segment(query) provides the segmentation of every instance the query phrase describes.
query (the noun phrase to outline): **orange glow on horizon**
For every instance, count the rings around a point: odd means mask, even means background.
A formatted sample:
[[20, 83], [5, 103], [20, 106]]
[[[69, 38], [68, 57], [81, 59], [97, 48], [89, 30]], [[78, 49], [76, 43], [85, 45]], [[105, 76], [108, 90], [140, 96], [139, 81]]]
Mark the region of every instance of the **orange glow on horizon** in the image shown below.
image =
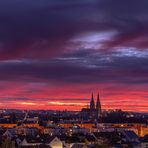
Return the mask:
[[92, 84], [88, 85], [73, 85], [65, 86], [61, 87], [60, 85], [58, 86], [46, 86], [39, 88], [36, 85], [30, 88], [30, 85], [17, 83], [16, 84], [10, 83], [9, 87], [11, 88], [7, 89], [0, 90], [0, 101], [1, 99], [0, 108], [3, 109], [29, 109], [62, 110], [81, 110], [81, 108], [87, 107], [89, 104], [91, 96], [91, 92], [94, 92], [94, 96], [95, 100], [96, 101], [98, 90], [97, 88], [99, 88], [101, 104], [102, 105], [102, 109], [120, 109], [129, 111], [144, 112], [148, 112], [148, 105], [147, 90], [143, 87], [138, 88], [134, 86], [133, 87], [123, 86], [118, 86], [111, 84], [105, 85], [107, 84], [102, 84], [96, 85]]

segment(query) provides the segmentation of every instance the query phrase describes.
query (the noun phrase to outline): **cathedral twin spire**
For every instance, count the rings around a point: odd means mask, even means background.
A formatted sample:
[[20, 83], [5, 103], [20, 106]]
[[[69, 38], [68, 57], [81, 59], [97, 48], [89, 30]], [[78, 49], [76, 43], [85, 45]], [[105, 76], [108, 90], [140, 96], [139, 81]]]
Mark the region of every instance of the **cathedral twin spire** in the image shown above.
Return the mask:
[[98, 92], [97, 102], [96, 105], [96, 109], [100, 109], [101, 111], [101, 109], [100, 96]]
[[90, 109], [95, 109], [95, 103], [93, 95], [93, 92], [92, 95], [90, 103]]
[[90, 109], [101, 109], [101, 106], [99, 92], [97, 98], [96, 106], [95, 107], [95, 103], [93, 95], [93, 92], [92, 95], [90, 103]]
[[90, 104], [90, 108], [91, 116], [95, 115], [94, 116], [94, 118], [97, 120], [95, 121], [101, 122], [101, 106], [99, 92], [98, 94], [96, 104], [95, 103], [93, 93], [92, 94]]

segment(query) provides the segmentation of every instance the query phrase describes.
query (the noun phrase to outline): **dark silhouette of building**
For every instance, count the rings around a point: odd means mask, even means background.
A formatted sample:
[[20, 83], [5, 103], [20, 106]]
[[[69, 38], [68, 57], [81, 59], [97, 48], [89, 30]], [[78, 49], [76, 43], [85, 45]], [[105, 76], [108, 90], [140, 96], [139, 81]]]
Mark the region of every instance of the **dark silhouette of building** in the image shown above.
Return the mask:
[[97, 121], [100, 121], [101, 123], [101, 106], [100, 97], [99, 93], [98, 93], [96, 105], [96, 109], [97, 117]]
[[81, 111], [83, 121], [84, 120], [94, 122], [101, 122], [101, 105], [99, 93], [98, 94], [96, 104], [95, 106], [94, 96], [93, 98], [93, 92], [91, 98], [90, 103], [90, 107], [88, 108], [83, 108]]
[[92, 95], [90, 103], [90, 109], [93, 109], [91, 110], [95, 109], [95, 103], [93, 95], [93, 92]]

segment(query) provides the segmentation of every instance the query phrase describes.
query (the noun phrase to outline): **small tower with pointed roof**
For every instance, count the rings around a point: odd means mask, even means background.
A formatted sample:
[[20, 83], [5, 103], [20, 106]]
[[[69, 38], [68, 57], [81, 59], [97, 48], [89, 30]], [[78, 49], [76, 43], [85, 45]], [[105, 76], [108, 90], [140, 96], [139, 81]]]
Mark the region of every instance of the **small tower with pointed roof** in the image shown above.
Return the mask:
[[90, 103], [90, 109], [95, 109], [95, 103], [93, 95], [93, 92], [92, 95]]
[[100, 97], [99, 93], [98, 93], [96, 105], [96, 106], [97, 120], [99, 121], [101, 117], [101, 106]]

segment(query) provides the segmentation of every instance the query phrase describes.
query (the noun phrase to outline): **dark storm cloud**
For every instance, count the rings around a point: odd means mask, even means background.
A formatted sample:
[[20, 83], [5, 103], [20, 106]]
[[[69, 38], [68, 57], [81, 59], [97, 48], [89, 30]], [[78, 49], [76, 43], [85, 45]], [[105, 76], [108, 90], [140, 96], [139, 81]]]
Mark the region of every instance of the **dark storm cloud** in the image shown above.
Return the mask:
[[[50, 0], [51, 1], [43, 0], [45, 1], [37, 0], [30, 1], [22, 0], [20, 1], [16, 0], [12, 1], [8, 0], [6, 1], [0, 1], [0, 33], [1, 31], [0, 38], [0, 44], [1, 58], [6, 58], [29, 57], [36, 57], [45, 56], [48, 54], [47, 58], [51, 54], [57, 51], [63, 50], [63, 47], [68, 39], [83, 28], [87, 31], [87, 29], [92, 28], [93, 30], [93, 23], [92, 26], [90, 23], [86, 24], [86, 21], [81, 21], [81, 18], [85, 16], [85, 5], [90, 3], [89, 1], [83, 2], [76, 2], [70, 1], [72, 2], [62, 1], [62, 2]], [[92, 27], [87, 27], [91, 25]]]
[[105, 14], [106, 19], [105, 23], [114, 28], [117, 29], [118, 33], [116, 37], [112, 39], [109, 43], [105, 44], [104, 43], [105, 47], [109, 48], [121, 46], [132, 47], [147, 48], [148, 46], [147, 42], [148, 32], [148, 26], [147, 28], [148, 23], [148, 19], [147, 15], [148, 11], [148, 1], [144, 0], [141, 1], [137, 0], [127, 0], [123, 1], [119, 0], [108, 0], [110, 1], [104, 0], [105, 1], [102, 0], [99, 6], [100, 6], [100, 10], [101, 8], [103, 12], [101, 13]]
[[[147, 15], [148, 11], [148, 4], [147, 0], [123, 0], [93, 0], [77, 1], [68, 0], [70, 1], [62, 0], [34, 0], [30, 1], [22, 0], [0, 0], [0, 58], [2, 62], [0, 64], [0, 79], [13, 81], [13, 80], [30, 82], [31, 81], [40, 81], [62, 83], [77, 82], [82, 83], [114, 82], [135, 83], [147, 83], [148, 81], [146, 76], [148, 72], [147, 65], [148, 61], [146, 56], [137, 56], [140, 54], [137, 51], [147, 47], [148, 27], [147, 29], [148, 19]], [[64, 56], [57, 56], [60, 57], [48, 60], [39, 60], [39, 58], [51, 57], [56, 54], [60, 54], [68, 48], [75, 48], [70, 40], [74, 38], [78, 38], [80, 34], [84, 34], [88, 32], [94, 32], [98, 33], [109, 32], [114, 30], [116, 34], [102, 43], [103, 47], [99, 50], [97, 52], [91, 49], [87, 50], [74, 51], [71, 53], [67, 52]], [[130, 47], [136, 47], [136, 52], [133, 52], [134, 56], [130, 56], [119, 54], [115, 50], [111, 50], [111, 48], [118, 47], [123, 47], [126, 46], [130, 51]], [[102, 52], [101, 49], [110, 49], [108, 51]], [[28, 59], [33, 57], [35, 60]], [[125, 53], [129, 51], [126, 49]]]
[[147, 76], [148, 72], [148, 59], [145, 57], [139, 57], [119, 56], [112, 53], [113, 55], [100, 54], [94, 53], [90, 54], [90, 51], [81, 51], [77, 52], [76, 56], [72, 53], [59, 58], [54, 59], [49, 61], [31, 61], [33, 60], [10, 61], [0, 62], [0, 72], [1, 70], [0, 76], [1, 80], [6, 80], [15, 81], [13, 80], [30, 82], [32, 81], [39, 82], [52, 83], [56, 85], [62, 83], [60, 84], [67, 83], [99, 83], [109, 82], [133, 84], [147, 84], [148, 82]]
[[148, 31], [148, 19], [147, 15], [148, 11], [148, 1], [146, 0], [90, 0], [75, 1], [71, 0], [67, 1], [67, 0], [13, 0], [1, 0], [0, 3], [0, 59], [30, 58], [49, 57], [54, 54], [59, 53], [66, 49], [66, 46], [69, 46], [68, 41], [76, 35], [80, 33], [95, 31], [108, 31], [112, 30], [117, 31], [117, 35], [108, 42], [107, 40], [104, 44], [104, 48], [110, 49], [111, 47], [126, 46], [144, 48], [148, 47], [147, 43]]

